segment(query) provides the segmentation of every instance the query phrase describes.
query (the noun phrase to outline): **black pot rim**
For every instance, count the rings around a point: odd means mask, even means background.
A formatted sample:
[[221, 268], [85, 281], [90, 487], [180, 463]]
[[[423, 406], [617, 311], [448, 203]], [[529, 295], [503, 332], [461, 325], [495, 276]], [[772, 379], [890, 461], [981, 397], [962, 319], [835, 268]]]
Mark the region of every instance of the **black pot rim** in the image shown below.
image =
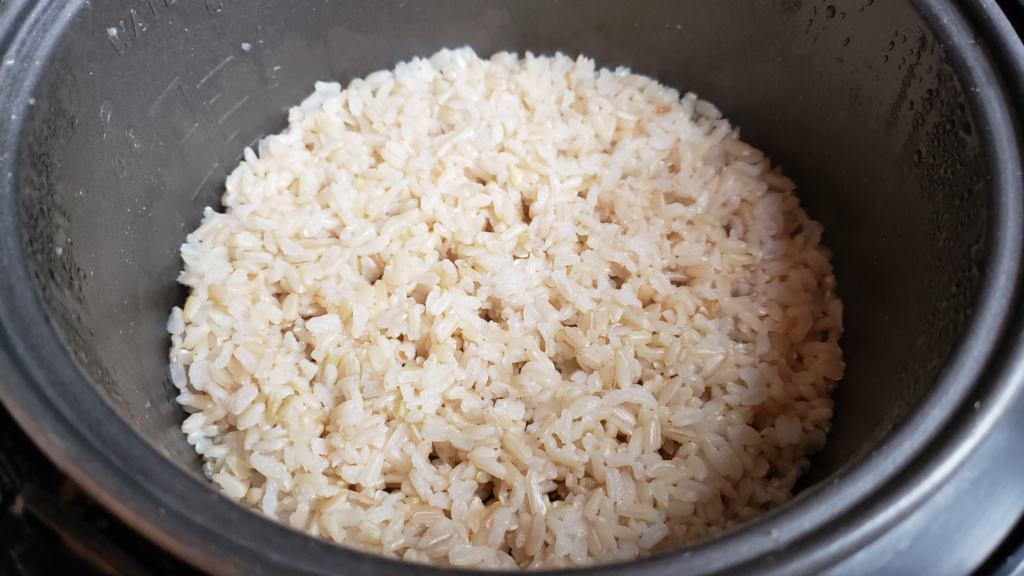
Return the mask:
[[[951, 359], [920, 406], [869, 455], [800, 494], [791, 503], [715, 540], [627, 564], [635, 574], [745, 572], [773, 569], [794, 573], [816, 569], [848, 554], [893, 525], [936, 489], [968, 454], [1022, 389], [1024, 336], [1017, 328], [1009, 339], [1020, 274], [1024, 218], [1020, 133], [1012, 102], [1021, 97], [1019, 79], [1024, 77], [1024, 49], [993, 0], [979, 0], [962, 9], [945, 0], [912, 0], [945, 48], [972, 108], [992, 173], [991, 248], [977, 308]], [[440, 568], [414, 565], [336, 546], [288, 529], [219, 495], [198, 478], [169, 461], [134, 431], [94, 389], [69, 355], [47, 315], [33, 281], [21, 245], [16, 203], [17, 161], [21, 121], [43, 61], [83, 2], [14, 0], [0, 16], [0, 52], [15, 64], [0, 67], [0, 104], [15, 115], [0, 130], [0, 280], [0, 398], [33, 440], [85, 489], [125, 521], [173, 553], [203, 569], [222, 574], [331, 573], [341, 570], [354, 574], [396, 573], [410, 569], [440, 575]], [[579, 573], [598, 574], [625, 569], [623, 563], [572, 570]]]

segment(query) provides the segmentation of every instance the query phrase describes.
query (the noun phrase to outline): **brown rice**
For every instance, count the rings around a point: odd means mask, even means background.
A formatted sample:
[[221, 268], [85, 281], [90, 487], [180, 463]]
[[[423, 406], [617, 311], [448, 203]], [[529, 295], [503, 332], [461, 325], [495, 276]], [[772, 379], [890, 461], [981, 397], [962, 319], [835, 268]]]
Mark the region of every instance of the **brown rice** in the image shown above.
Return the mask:
[[170, 314], [171, 373], [188, 416], [181, 428], [205, 462], [205, 472], [225, 495], [298, 529], [336, 542], [416, 561], [480, 567], [552, 567], [627, 559], [711, 537], [787, 500], [811, 453], [823, 446], [832, 413], [831, 388], [844, 372], [839, 339], [843, 316], [820, 226], [799, 207], [793, 184], [727, 122], [713, 105], [623, 69], [597, 69], [592, 59], [499, 53], [484, 61], [466, 47], [407, 62], [348, 84], [318, 83], [312, 95], [289, 112], [289, 127], [249, 150], [227, 181], [223, 214], [207, 208], [202, 224], [181, 248], [189, 300]]

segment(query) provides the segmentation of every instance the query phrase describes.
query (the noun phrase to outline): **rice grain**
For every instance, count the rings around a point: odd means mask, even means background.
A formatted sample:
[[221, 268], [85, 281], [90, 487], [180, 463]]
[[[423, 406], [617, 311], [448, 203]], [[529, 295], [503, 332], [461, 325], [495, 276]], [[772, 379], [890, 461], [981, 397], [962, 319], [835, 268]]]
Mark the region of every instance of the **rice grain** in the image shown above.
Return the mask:
[[598, 69], [591, 59], [498, 53], [485, 61], [466, 47], [407, 62], [348, 84], [317, 83], [313, 94], [289, 112], [287, 129], [260, 142], [227, 178], [223, 213], [209, 209], [181, 249], [189, 300], [169, 316], [171, 378], [188, 413], [181, 430], [203, 457], [208, 474], [224, 494], [281, 522], [336, 542], [413, 561], [479, 567], [558, 567], [628, 559], [715, 536], [787, 500], [811, 453], [823, 445], [832, 415], [831, 389], [842, 374], [842, 309], [820, 227], [800, 207], [792, 184], [711, 105], [624, 69]]

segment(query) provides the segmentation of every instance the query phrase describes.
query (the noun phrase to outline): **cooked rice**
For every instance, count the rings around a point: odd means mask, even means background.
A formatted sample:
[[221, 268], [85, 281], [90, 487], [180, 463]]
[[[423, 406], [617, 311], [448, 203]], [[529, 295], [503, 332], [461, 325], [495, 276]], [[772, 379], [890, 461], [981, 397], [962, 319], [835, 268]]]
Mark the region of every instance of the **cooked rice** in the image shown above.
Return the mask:
[[189, 300], [170, 314], [171, 374], [188, 417], [181, 427], [222, 493], [297, 529], [347, 545], [417, 561], [477, 567], [552, 567], [629, 559], [714, 536], [787, 500], [811, 453], [823, 447], [832, 414], [831, 388], [844, 372], [839, 340], [842, 310], [820, 226], [799, 207], [793, 184], [727, 122], [713, 105], [623, 69], [596, 69], [593, 59], [499, 53], [484, 61], [467, 48], [407, 62], [348, 84], [318, 83], [312, 95], [289, 113], [289, 127], [246, 153], [227, 181], [223, 214], [207, 208], [201, 225], [181, 248]]

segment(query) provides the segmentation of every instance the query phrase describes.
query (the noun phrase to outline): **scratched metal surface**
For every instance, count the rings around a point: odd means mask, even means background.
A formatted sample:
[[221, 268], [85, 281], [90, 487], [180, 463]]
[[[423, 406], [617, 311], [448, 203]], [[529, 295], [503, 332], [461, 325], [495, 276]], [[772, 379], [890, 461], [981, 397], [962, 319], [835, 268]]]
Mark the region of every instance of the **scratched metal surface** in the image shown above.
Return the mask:
[[[217, 206], [227, 169], [238, 162], [243, 149], [267, 132], [283, 127], [286, 103], [298, 101], [314, 82], [309, 70], [304, 77], [294, 65], [288, 77], [282, 71], [285, 60], [313, 61], [316, 57], [304, 41], [263, 42], [264, 34], [273, 34], [273, 24], [260, 24], [261, 14], [250, 14], [237, 2], [177, 2], [170, 0], [113, 2], [123, 8], [108, 10], [109, 3], [83, 3], [65, 35], [96, 39], [57, 47], [41, 86], [30, 129], [35, 136], [25, 149], [33, 167], [25, 173], [26, 219], [33, 230], [26, 242], [38, 263], [44, 295], [55, 311], [54, 318], [80, 363], [110, 402], [166, 456], [197, 473], [196, 457], [177, 430], [181, 419], [163, 363], [152, 360], [166, 356], [167, 342], [161, 327], [171, 306], [182, 299], [182, 290], [173, 283], [181, 264], [176, 252], [187, 231], [196, 227], [203, 206]], [[229, 10], [249, 15], [247, 19], [226, 18]], [[115, 323], [104, 322], [100, 316], [124, 319]], [[72, 151], [94, 150], [90, 157]], [[156, 72], [173, 68], [174, 75]], [[207, 38], [201, 47], [193, 39]]]

